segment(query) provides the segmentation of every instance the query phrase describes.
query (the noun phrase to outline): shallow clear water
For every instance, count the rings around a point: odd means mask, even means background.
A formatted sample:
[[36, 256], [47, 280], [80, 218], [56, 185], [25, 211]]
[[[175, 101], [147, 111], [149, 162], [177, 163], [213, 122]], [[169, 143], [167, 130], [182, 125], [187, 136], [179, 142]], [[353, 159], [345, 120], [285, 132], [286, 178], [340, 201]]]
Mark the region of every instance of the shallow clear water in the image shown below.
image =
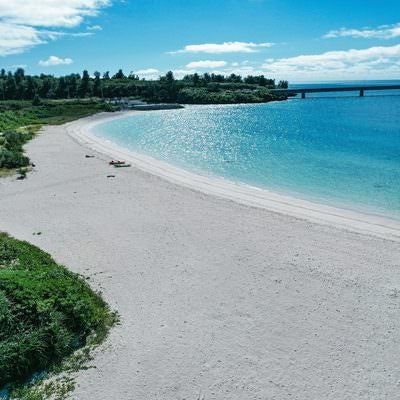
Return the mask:
[[100, 124], [94, 133], [127, 148], [202, 174], [215, 175], [307, 199], [347, 208], [400, 218], [400, 95], [390, 92], [362, 98], [347, 93], [343, 96], [314, 96], [305, 100], [293, 99], [289, 101], [252, 105], [190, 106], [185, 109], [144, 113]]

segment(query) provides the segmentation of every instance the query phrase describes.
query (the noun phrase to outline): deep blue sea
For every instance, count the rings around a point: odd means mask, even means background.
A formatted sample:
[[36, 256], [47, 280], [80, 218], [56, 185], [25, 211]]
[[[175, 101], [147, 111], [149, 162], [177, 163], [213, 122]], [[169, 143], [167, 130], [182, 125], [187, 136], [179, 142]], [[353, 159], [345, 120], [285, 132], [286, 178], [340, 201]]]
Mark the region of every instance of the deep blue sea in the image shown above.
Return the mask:
[[[295, 98], [288, 101], [264, 104], [236, 105], [189, 106], [184, 109], [142, 113], [133, 116], [104, 123], [96, 128], [95, 134], [136, 152], [142, 153], [200, 174], [218, 176], [305, 199], [370, 213], [400, 218], [400, 91], [367, 92], [362, 99], [357, 93], [336, 93], [308, 95], [305, 100]], [[335, 83], [330, 85], [356, 84], [352, 83]], [[292, 86], [322, 86], [322, 84]], [[370, 85], [378, 82], [362, 82]]]

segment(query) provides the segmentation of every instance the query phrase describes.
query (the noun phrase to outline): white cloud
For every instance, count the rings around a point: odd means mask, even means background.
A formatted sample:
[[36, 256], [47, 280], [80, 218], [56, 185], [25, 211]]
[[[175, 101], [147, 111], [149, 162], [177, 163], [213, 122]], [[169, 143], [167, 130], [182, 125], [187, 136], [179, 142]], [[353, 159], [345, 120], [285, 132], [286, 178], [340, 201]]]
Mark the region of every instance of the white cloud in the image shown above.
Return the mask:
[[20, 68], [24, 69], [27, 68], [27, 64], [15, 64], [13, 65], [5, 66], [4, 69], [8, 70], [12, 70]]
[[25, 0], [0, 0], [0, 18], [7, 22], [20, 25], [47, 27], [75, 27], [82, 23], [85, 17], [94, 16], [98, 15], [100, 8], [107, 6], [111, 4], [110, 0], [37, 0], [33, 1]]
[[354, 49], [343, 51], [331, 51], [320, 54], [310, 55], [303, 55], [275, 60], [270, 59], [262, 65], [262, 69], [266, 72], [282, 78], [293, 80], [322, 79], [352, 79], [355, 77], [361, 79], [385, 77], [390, 78], [400, 77], [400, 44], [392, 46], [379, 46], [358, 50]]
[[176, 51], [170, 52], [170, 54], [187, 53], [205, 53], [212, 54], [235, 53], [254, 53], [259, 51], [263, 48], [268, 48], [274, 45], [273, 43], [263, 43], [243, 42], [226, 42], [218, 44], [216, 43], [210, 43], [194, 45], [186, 45], [183, 49]]
[[[267, 78], [284, 79], [291, 81], [319, 81], [356, 79], [400, 79], [400, 44], [392, 46], [377, 46], [359, 50], [355, 49], [336, 51], [330, 51], [320, 54], [302, 55], [278, 59], [269, 58], [263, 64], [246, 60], [227, 63], [211, 72], [227, 75], [234, 73], [244, 76], [251, 75], [263, 75]], [[174, 69], [174, 74], [178, 79], [187, 74], [192, 74], [198, 71], [199, 66], [190, 62], [185, 69]]]
[[63, 65], [69, 65], [73, 63], [73, 60], [70, 58], [60, 58], [56, 56], [51, 56], [46, 60], [40, 60], [38, 64], [45, 67]]
[[[92, 35], [95, 32], [73, 33], [60, 32], [48, 28], [68, 28], [75, 27], [82, 23], [86, 17], [92, 17], [97, 15], [101, 8], [111, 4], [111, 0], [37, 0], [33, 1], [29, 0], [0, 0], [0, 56], [5, 56], [22, 53], [37, 45], [46, 43], [49, 40], [54, 40], [57, 38], [68, 35], [79, 37]], [[96, 29], [87, 29], [90, 30], [99, 30], [95, 24]]]
[[93, 26], [88, 26], [86, 29], [89, 31], [102, 31], [103, 28], [99, 25], [95, 25]]
[[186, 75], [194, 74], [196, 72], [195, 70], [183, 69], [175, 69], [177, 70], [173, 70], [173, 71], [175, 78], [180, 79], [181, 79]]
[[40, 44], [45, 43], [46, 39], [49, 36], [45, 33], [42, 33], [32, 27], [26, 26], [20, 26], [7, 23], [0, 22], [0, 56], [6, 56], [14, 54], [18, 54], [23, 52], [32, 47]]
[[[359, 50], [355, 49], [336, 51], [329, 51], [321, 54], [301, 55], [277, 59], [269, 58], [263, 63], [248, 60], [227, 62], [223, 61], [197, 61], [190, 63], [183, 69], [177, 69], [173, 71], [176, 78], [181, 78], [185, 75], [197, 72], [202, 68], [211, 69], [213, 73], [228, 75], [232, 73], [239, 74], [243, 76], [252, 75], [263, 75], [268, 78], [285, 79], [292, 81], [319, 81], [353, 79], [357, 76], [357, 79], [400, 79], [400, 44], [392, 46], [377, 46]], [[149, 79], [155, 79], [164, 72], [154, 68], [136, 71], [135, 73], [142, 75]], [[208, 64], [217, 62], [221, 64]]]
[[147, 69], [143, 69], [135, 71], [134, 73], [140, 75], [142, 74], [143, 75], [159, 73], [161, 72], [158, 69], [154, 68], [149, 68]]
[[76, 32], [78, 33], [65, 34], [66, 36], [79, 37], [86, 37], [93, 36], [94, 34], [94, 32]]
[[149, 68], [145, 69], [142, 69], [135, 71], [132, 72], [137, 75], [138, 75], [147, 79], [157, 79], [161, 74], [160, 70], [159, 70], [155, 68]]
[[191, 62], [185, 66], [187, 67], [185, 68], [192, 69], [201, 69], [218, 68], [223, 67], [227, 65], [226, 61], [218, 61], [204, 60], [202, 61], [197, 61]]
[[352, 37], [355, 38], [368, 38], [391, 39], [395, 38], [400, 37], [400, 23], [390, 25], [383, 25], [376, 28], [351, 29], [343, 28], [337, 30], [333, 30], [324, 35], [324, 38]]

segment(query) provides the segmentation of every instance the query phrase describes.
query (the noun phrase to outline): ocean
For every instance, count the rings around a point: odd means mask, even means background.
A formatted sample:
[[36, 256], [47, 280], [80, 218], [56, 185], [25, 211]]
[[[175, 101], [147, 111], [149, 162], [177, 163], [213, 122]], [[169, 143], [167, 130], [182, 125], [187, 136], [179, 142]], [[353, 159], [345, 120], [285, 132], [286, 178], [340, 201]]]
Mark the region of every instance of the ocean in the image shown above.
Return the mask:
[[[294, 98], [287, 101], [261, 104], [189, 106], [180, 110], [147, 112], [111, 121], [98, 125], [93, 133], [130, 150], [141, 153], [202, 175], [223, 177], [229, 180], [271, 190], [279, 193], [338, 207], [400, 219], [400, 91], [366, 92], [362, 99], [357, 93], [335, 93], [307, 95], [305, 100]], [[330, 85], [375, 84], [379, 82], [338, 82]], [[326, 86], [326, 84], [294, 85], [292, 87]]]

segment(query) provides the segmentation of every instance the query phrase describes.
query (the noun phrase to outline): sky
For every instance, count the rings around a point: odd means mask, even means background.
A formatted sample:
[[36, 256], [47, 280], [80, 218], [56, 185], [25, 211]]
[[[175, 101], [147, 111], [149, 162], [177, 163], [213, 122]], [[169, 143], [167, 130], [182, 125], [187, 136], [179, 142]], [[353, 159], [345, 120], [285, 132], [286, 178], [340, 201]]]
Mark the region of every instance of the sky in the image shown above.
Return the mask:
[[154, 79], [171, 69], [178, 78], [188, 73], [212, 72], [225, 74], [258, 75], [295, 82], [310, 82], [344, 80], [387, 79], [400, 79], [400, 0], [144, 0], [0, 0], [0, 67], [10, 71], [22, 66], [30, 74], [41, 73], [59, 75], [78, 72], [87, 69], [91, 75], [96, 71], [113, 73], [121, 67], [126, 74], [133, 72], [144, 78]]

